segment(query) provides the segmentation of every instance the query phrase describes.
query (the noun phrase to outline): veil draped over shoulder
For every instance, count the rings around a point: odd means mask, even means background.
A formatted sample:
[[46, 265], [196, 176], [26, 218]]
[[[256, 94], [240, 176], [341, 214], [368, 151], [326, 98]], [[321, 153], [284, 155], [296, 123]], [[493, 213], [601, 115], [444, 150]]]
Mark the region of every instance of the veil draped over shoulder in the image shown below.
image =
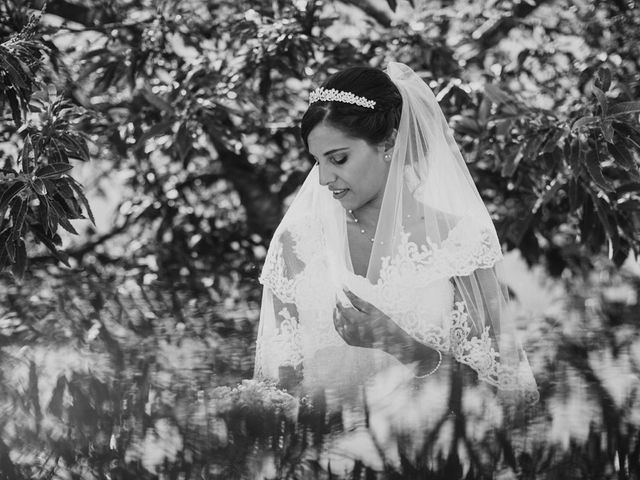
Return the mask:
[[384, 351], [348, 346], [333, 328], [333, 312], [337, 301], [347, 302], [342, 289], [346, 287], [382, 311], [416, 340], [475, 370], [479, 379], [492, 385], [501, 393], [536, 401], [537, 389], [529, 364], [516, 336], [515, 325], [506, 290], [496, 275], [495, 266], [503, 257], [491, 217], [481, 199], [434, 95], [421, 78], [406, 65], [390, 62], [386, 72], [402, 94], [402, 111], [366, 277], [354, 274], [347, 236], [347, 214], [328, 189], [319, 184], [318, 167], [313, 167], [278, 228], [270, 245], [260, 280], [264, 287], [257, 344], [255, 378], [277, 380], [283, 369], [294, 370], [312, 387], [347, 388], [389, 368], [399, 368], [399, 362]]

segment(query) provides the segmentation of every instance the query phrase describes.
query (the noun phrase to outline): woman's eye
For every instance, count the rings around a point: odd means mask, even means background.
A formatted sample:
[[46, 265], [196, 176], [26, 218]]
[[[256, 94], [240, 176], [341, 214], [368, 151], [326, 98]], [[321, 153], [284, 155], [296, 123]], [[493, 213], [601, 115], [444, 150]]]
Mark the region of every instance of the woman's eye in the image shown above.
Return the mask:
[[335, 164], [342, 164], [346, 162], [347, 160], [347, 156], [343, 156], [339, 157], [333, 157], [332, 160]]

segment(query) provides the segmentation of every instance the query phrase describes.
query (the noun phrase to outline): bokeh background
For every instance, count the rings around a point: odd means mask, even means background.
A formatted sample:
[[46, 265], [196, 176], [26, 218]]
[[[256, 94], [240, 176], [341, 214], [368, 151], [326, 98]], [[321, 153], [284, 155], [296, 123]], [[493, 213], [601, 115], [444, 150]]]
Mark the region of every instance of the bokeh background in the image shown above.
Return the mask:
[[[233, 0], [1, 0], [0, 9], [0, 479], [230, 479], [235, 478], [466, 479], [639, 479], [640, 475], [640, 269], [635, 255], [640, 251], [640, 10], [636, 1], [530, 0]], [[352, 438], [348, 419], [286, 389], [251, 381], [261, 288], [258, 278], [272, 232], [312, 164], [297, 134], [297, 124], [307, 105], [308, 92], [338, 68], [362, 64], [383, 67], [391, 60], [410, 64], [435, 91], [508, 253], [501, 273], [518, 306], [519, 330], [540, 387], [540, 402], [515, 425], [497, 421], [453, 375], [434, 380], [422, 413], [443, 404], [443, 416], [427, 420], [413, 436], [392, 428], [393, 416], [366, 419]], [[385, 432], [385, 448], [375, 441]]]

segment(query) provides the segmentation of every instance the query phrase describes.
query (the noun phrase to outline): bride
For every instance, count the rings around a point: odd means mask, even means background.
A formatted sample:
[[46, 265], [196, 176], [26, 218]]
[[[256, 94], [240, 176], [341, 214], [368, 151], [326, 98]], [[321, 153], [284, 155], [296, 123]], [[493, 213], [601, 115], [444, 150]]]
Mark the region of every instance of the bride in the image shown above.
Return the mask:
[[518, 342], [507, 296], [496, 275], [495, 266], [503, 258], [495, 229], [431, 90], [416, 73], [403, 64], [390, 63], [386, 71], [358, 66], [336, 73], [310, 95], [310, 105], [301, 122], [301, 135], [315, 164], [273, 237], [260, 279], [264, 287], [256, 352], [255, 377], [345, 394], [385, 372], [397, 372], [413, 379], [437, 376], [444, 361], [466, 365], [500, 394], [532, 400], [538, 391], [525, 355]]

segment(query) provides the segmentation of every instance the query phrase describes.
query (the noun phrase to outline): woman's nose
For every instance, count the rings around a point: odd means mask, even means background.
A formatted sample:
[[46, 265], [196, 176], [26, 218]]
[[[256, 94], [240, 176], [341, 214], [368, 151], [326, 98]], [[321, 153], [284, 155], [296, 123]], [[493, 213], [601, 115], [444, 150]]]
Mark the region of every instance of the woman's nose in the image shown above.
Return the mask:
[[335, 181], [336, 177], [332, 170], [329, 166], [325, 165], [319, 164], [318, 169], [319, 167], [319, 182], [321, 186], [326, 186]]

